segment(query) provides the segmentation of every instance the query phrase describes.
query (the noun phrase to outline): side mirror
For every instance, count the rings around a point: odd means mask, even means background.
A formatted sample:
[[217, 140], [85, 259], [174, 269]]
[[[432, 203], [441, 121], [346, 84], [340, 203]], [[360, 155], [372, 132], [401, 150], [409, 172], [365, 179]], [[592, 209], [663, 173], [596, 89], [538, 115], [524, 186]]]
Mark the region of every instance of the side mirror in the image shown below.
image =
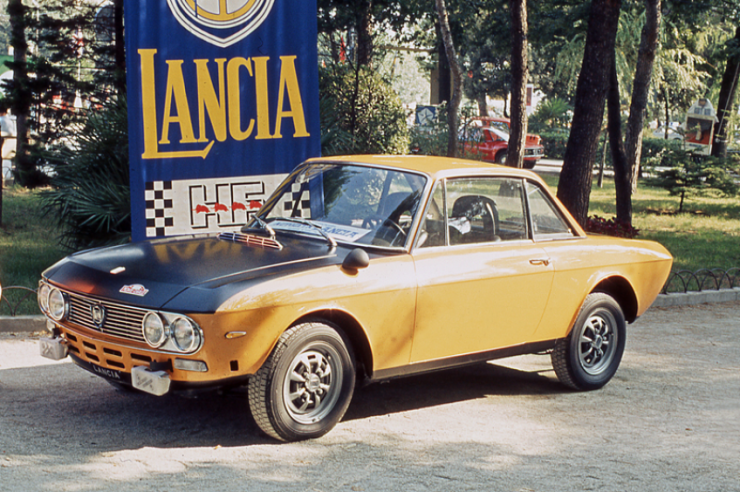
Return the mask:
[[345, 258], [342, 264], [342, 268], [347, 271], [354, 274], [360, 269], [366, 268], [369, 264], [370, 259], [367, 253], [364, 249], [360, 248], [354, 248]]

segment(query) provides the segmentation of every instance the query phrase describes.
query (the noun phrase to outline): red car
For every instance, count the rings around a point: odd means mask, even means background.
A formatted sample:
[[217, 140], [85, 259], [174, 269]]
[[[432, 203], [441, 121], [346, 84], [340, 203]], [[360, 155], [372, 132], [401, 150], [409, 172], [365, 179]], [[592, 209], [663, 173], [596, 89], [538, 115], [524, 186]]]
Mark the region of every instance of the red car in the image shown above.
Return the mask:
[[[462, 140], [466, 151], [480, 154], [481, 160], [502, 164], [506, 161], [508, 150], [508, 143], [510, 131], [510, 120], [506, 118], [490, 117], [479, 117], [473, 119], [473, 123], [467, 130]], [[544, 157], [544, 148], [541, 144], [541, 137], [537, 135], [527, 134], [526, 139], [524, 158], [524, 167], [531, 170], [540, 159]]]

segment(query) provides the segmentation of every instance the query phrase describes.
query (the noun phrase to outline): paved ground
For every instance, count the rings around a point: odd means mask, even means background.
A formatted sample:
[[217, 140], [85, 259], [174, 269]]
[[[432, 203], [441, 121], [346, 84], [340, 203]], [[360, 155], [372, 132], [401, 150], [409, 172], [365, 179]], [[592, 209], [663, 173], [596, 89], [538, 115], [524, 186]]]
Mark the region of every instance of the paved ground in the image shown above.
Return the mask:
[[740, 302], [652, 309], [630, 329], [626, 357], [614, 380], [599, 392], [583, 393], [568, 392], [555, 382], [548, 357], [531, 356], [360, 388], [343, 423], [322, 439], [294, 444], [277, 444], [261, 436], [247, 411], [245, 395], [239, 393], [196, 399], [123, 394], [68, 362], [54, 363], [39, 357], [33, 336], [0, 335], [0, 491], [58, 491], [129, 490], [304, 491], [485, 491], [543, 492], [588, 490], [611, 491], [740, 491]]

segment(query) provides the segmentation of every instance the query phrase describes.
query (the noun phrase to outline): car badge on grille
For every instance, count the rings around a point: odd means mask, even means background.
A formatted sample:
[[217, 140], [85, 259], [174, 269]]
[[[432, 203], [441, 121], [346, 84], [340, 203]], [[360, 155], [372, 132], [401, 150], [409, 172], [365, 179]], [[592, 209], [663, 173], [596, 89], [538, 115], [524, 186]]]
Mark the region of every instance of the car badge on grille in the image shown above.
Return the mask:
[[106, 311], [104, 306], [99, 304], [94, 304], [96, 305], [91, 306], [91, 313], [92, 319], [96, 326], [101, 327], [105, 321], [106, 315]]
[[126, 285], [121, 288], [119, 292], [122, 293], [129, 294], [141, 297], [145, 296], [149, 292], [150, 291], [140, 284], [135, 284], [133, 285]]

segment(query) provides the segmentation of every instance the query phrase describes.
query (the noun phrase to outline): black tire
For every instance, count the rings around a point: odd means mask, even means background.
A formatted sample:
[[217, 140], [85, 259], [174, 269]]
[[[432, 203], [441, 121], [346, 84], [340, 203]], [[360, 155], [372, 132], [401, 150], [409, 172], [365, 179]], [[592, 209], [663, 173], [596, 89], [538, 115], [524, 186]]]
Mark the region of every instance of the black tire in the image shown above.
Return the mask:
[[537, 162], [538, 161], [532, 160], [524, 160], [523, 163], [523, 167], [526, 169], [532, 169], [536, 166]]
[[263, 365], [249, 381], [248, 394], [250, 409], [257, 424], [267, 435], [282, 441], [295, 441], [319, 437], [327, 433], [341, 420], [352, 398], [355, 382], [355, 363], [350, 343], [336, 327], [322, 322], [308, 322], [293, 327], [282, 334], [272, 353]]
[[569, 336], [558, 341], [551, 355], [552, 364], [559, 381], [569, 387], [578, 390], [593, 390], [603, 387], [615, 374], [621, 361], [626, 341], [626, 322], [621, 307], [611, 296], [603, 293], [591, 293], [585, 300]]
[[495, 163], [498, 164], [504, 164], [506, 161], [508, 155], [508, 151], [501, 151], [496, 154], [495, 159]]

